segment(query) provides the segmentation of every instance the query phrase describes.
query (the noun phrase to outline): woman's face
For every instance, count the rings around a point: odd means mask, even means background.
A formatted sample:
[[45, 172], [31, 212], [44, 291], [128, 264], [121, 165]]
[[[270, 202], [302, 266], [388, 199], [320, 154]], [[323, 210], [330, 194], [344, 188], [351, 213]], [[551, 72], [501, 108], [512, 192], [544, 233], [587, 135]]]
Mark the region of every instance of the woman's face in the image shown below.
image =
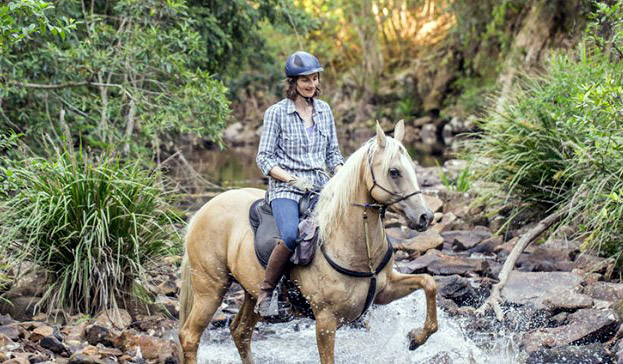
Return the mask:
[[313, 97], [318, 86], [319, 82], [319, 77], [318, 73], [310, 75], [302, 76], [297, 77], [296, 86], [299, 93], [300, 94], [305, 97]]

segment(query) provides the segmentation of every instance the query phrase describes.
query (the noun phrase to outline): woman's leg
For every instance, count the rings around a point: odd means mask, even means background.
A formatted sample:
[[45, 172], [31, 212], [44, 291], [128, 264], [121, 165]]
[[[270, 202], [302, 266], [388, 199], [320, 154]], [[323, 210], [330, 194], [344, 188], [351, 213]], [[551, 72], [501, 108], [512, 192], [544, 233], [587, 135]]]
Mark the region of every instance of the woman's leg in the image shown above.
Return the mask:
[[265, 272], [265, 277], [261, 287], [255, 310], [261, 317], [272, 317], [280, 315], [279, 304], [273, 297], [273, 292], [282, 275], [286, 265], [295, 248], [298, 235], [298, 224], [299, 214], [298, 205], [296, 201], [289, 199], [276, 199], [271, 202], [272, 211], [276, 221], [281, 237], [270, 256]]

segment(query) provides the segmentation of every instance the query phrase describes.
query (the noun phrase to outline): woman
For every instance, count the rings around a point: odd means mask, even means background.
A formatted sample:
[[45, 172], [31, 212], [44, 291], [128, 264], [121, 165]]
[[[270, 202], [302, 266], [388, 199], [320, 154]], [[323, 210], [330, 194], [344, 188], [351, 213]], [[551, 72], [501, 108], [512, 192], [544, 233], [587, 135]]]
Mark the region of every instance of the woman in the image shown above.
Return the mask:
[[323, 70], [317, 58], [307, 52], [299, 51], [290, 55], [285, 64], [286, 83], [284, 89], [286, 98], [268, 108], [264, 116], [264, 125], [256, 161], [263, 174], [269, 177], [269, 186], [267, 194], [281, 237], [269, 259], [255, 310], [264, 318], [278, 315], [277, 302], [271, 302], [274, 290], [290, 257], [295, 250], [298, 233], [299, 214], [298, 203], [303, 194], [313, 188], [323, 186], [329, 178], [325, 172], [326, 165], [333, 174], [344, 162], [339, 149], [335, 125], [331, 109], [327, 103], [315, 98], [320, 94], [319, 75]]

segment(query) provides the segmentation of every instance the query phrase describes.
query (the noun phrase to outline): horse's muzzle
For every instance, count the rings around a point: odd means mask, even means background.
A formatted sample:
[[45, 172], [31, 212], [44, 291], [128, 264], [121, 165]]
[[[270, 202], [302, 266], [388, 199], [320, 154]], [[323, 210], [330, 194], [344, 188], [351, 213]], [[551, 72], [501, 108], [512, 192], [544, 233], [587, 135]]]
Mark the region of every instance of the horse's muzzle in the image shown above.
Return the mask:
[[433, 213], [429, 210], [421, 214], [417, 218], [413, 219], [408, 219], [408, 224], [407, 224], [409, 228], [416, 231], [421, 232], [425, 231], [432, 222], [434, 218]]

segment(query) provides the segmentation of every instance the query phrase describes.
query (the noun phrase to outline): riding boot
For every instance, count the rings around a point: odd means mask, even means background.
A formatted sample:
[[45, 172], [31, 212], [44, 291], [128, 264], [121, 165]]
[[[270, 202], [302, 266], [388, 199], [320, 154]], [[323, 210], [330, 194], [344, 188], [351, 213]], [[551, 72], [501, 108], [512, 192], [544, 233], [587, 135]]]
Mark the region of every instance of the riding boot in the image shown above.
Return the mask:
[[282, 314], [278, 300], [278, 294], [274, 294], [275, 288], [279, 281], [282, 275], [286, 265], [293, 252], [288, 248], [282, 240], [278, 240], [276, 245], [270, 256], [265, 272], [265, 277], [260, 289], [260, 291], [255, 309], [255, 312], [264, 318], [272, 318], [281, 316]]

